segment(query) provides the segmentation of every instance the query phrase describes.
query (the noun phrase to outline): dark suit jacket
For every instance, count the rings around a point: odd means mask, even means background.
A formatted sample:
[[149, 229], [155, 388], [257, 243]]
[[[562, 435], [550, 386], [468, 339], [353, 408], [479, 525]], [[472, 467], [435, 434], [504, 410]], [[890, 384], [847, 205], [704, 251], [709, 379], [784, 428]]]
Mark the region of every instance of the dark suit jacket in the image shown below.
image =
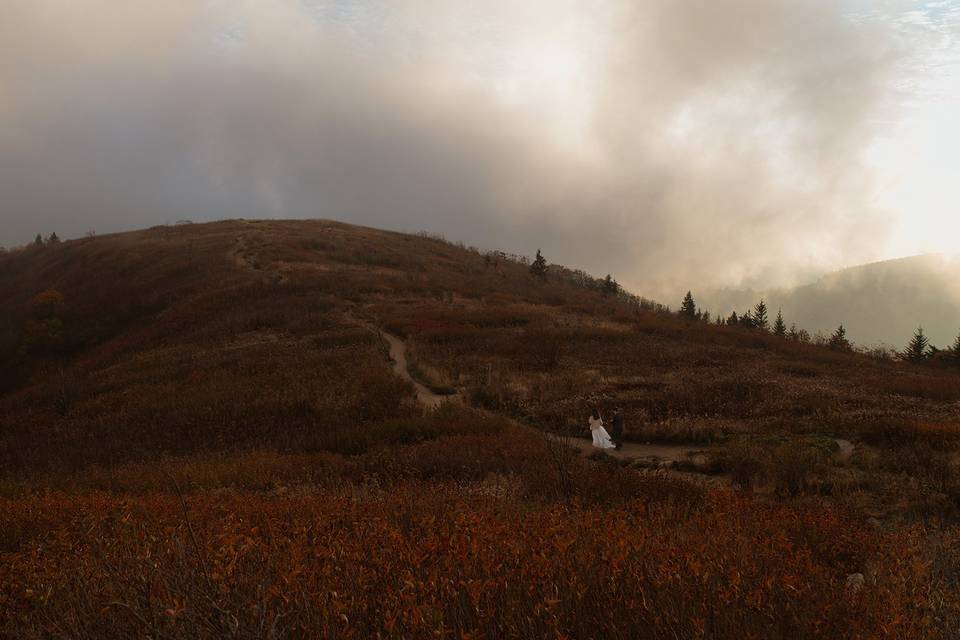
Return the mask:
[[622, 435], [624, 430], [624, 418], [623, 414], [615, 414], [613, 417], [610, 431], [610, 435], [614, 437], [618, 437]]

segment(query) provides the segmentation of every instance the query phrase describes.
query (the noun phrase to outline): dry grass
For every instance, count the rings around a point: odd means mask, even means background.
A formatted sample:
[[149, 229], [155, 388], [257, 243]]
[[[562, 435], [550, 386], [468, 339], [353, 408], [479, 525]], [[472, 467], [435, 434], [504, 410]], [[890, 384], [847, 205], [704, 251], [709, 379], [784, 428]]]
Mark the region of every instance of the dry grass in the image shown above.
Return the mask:
[[[643, 489], [656, 499], [639, 496], [622, 509], [561, 505], [536, 507], [471, 486], [415, 483], [351, 493], [321, 491], [307, 496], [273, 497], [246, 494], [188, 495], [183, 506], [175, 495], [149, 494], [134, 501], [98, 493], [82, 497], [51, 493], [28, 503], [0, 501], [8, 528], [0, 601], [0, 630], [22, 638], [67, 635], [71, 637], [260, 637], [264, 635], [310, 637], [431, 637], [439, 635], [499, 637], [645, 637], [658, 638], [935, 637], [923, 617], [934, 610], [922, 587], [930, 573], [903, 537], [866, 531], [829, 510], [759, 504], [727, 493], [710, 494], [696, 504], [659, 499], [665, 488], [651, 482]], [[866, 571], [870, 586], [857, 596], [845, 594], [845, 575]]]
[[[321, 221], [227, 222], [92, 238], [0, 256], [0, 637], [438, 637], [942, 637], [960, 610], [957, 582], [957, 434], [957, 374], [824, 349], [749, 331], [680, 321], [649, 301], [602, 296], [586, 275], [555, 269], [545, 283], [530, 277], [524, 264], [441, 241]], [[567, 435], [583, 435], [588, 409], [625, 407], [628, 440], [712, 443], [713, 467], [754, 492], [732, 492], [586, 460], [512, 420]], [[411, 342], [417, 373], [434, 387], [458, 387], [494, 415], [456, 406], [428, 415], [391, 371], [380, 342], [355, 317], [372, 317]], [[837, 460], [833, 437], [851, 438], [858, 448], [852, 460]], [[868, 587], [856, 597], [844, 592], [847, 573], [865, 573]], [[871, 513], [884, 517], [883, 531], [863, 524]]]

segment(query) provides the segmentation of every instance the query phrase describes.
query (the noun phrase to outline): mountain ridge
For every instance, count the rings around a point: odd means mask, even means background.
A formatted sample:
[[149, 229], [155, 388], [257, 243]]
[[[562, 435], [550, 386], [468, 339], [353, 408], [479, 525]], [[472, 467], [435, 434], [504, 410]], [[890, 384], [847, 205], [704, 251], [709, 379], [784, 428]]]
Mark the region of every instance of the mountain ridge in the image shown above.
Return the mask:
[[922, 326], [935, 345], [950, 346], [960, 331], [960, 257], [942, 253], [929, 253], [856, 265], [825, 274], [813, 282], [795, 287], [762, 291], [730, 289], [704, 292], [698, 299], [702, 307], [718, 311], [725, 317], [732, 310], [739, 312], [749, 309], [762, 298], [773, 313], [782, 308], [788, 326], [792, 323], [811, 332], [829, 333], [842, 324], [855, 342], [864, 346], [889, 345], [899, 349], [905, 345], [917, 327]]

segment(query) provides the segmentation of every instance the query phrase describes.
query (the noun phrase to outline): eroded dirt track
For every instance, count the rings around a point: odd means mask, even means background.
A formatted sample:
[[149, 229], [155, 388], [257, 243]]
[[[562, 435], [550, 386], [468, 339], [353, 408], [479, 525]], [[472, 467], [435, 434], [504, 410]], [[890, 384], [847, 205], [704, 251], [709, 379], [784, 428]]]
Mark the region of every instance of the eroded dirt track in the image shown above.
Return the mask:
[[389, 349], [389, 356], [393, 364], [393, 369], [396, 374], [408, 381], [414, 386], [418, 401], [431, 408], [436, 408], [445, 402], [461, 402], [461, 394], [445, 395], [436, 393], [418, 381], [410, 374], [406, 354], [406, 343], [398, 337], [383, 331], [379, 331], [379, 335], [387, 342]]

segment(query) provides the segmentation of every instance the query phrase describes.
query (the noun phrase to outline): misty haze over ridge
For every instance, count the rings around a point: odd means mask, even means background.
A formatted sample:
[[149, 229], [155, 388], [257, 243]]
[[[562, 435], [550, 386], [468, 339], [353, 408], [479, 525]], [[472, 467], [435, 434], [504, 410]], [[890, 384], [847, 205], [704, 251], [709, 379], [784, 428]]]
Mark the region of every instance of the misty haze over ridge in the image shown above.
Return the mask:
[[604, 0], [587, 12], [572, 0], [486, 3], [381, 2], [161, 3], [125, 6], [103, 1], [12, 0], [0, 22], [0, 191], [3, 195], [0, 244], [22, 244], [39, 232], [67, 236], [144, 227], [180, 219], [325, 217], [385, 228], [432, 231], [476, 245], [531, 255], [540, 246], [551, 260], [600, 274], [613, 273], [628, 289], [669, 301], [688, 288], [800, 283], [827, 269], [882, 258], [897, 226], [896, 215], [876, 204], [877, 178], [864, 153], [904, 110], [904, 74], [917, 65], [928, 40], [954, 38], [958, 12], [952, 2], [919, 9], [911, 2], [725, 0], [721, 2]]
[[928, 254], [858, 266], [827, 274], [811, 283], [794, 288], [784, 288], [765, 291], [739, 290], [704, 291], [696, 300], [702, 307], [727, 317], [732, 309], [739, 313], [750, 310], [762, 297], [770, 309], [771, 319], [775, 317], [778, 309], [782, 308], [786, 324], [796, 323], [797, 327], [828, 335], [841, 324], [846, 328], [848, 337], [856, 343], [865, 346], [888, 345], [902, 350], [920, 325], [934, 345], [940, 348], [951, 347], [960, 332], [960, 255]]

